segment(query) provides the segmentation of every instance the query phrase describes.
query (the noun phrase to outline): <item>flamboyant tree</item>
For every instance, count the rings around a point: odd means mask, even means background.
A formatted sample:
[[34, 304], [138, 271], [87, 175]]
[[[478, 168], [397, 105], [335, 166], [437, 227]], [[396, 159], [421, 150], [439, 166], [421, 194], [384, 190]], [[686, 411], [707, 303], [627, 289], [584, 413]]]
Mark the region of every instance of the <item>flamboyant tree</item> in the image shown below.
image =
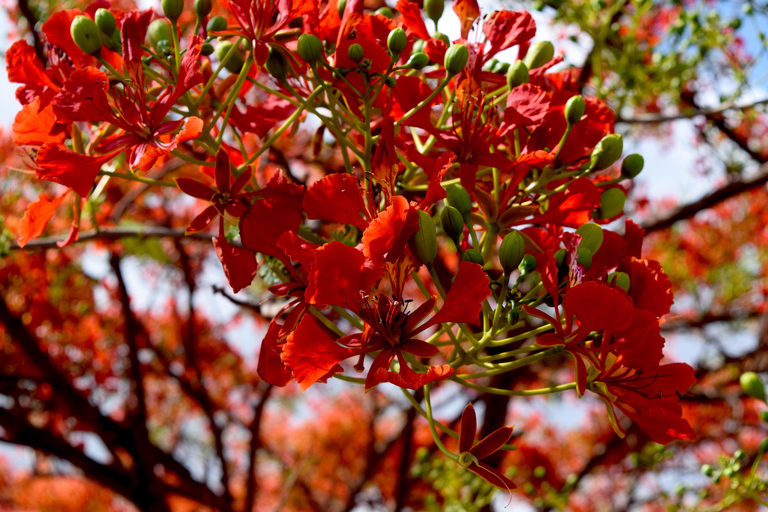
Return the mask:
[[[2, 343], [1, 440], [35, 450], [9, 452], [3, 471], [3, 502], [22, 509], [187, 510], [485, 510], [521, 499], [542, 510], [753, 508], [764, 501], [765, 392], [758, 373], [766, 370], [764, 321], [758, 327], [758, 342], [733, 350], [747, 322], [765, 315], [763, 223], [766, 146], [762, 101], [743, 99], [762, 55], [748, 52], [738, 21], [752, 22], [761, 42], [765, 6], [754, 5], [735, 18], [722, 4], [707, 13], [696, 3], [563, 1], [535, 4], [590, 49], [581, 63], [543, 39], [531, 13], [467, 0], [384, 3], [239, 0], [225, 2], [166, 0], [155, 10], [101, 0], [77, 5], [19, 3], [10, 15], [27, 23], [4, 53], [9, 80], [17, 84], [19, 112], [4, 141], [0, 332]], [[692, 118], [701, 144], [727, 156], [728, 181], [693, 203], [669, 207], [647, 198], [634, 186], [644, 157], [624, 152], [624, 140], [668, 135], [667, 122]], [[701, 331], [696, 366], [676, 361], [678, 339]], [[657, 477], [666, 471], [681, 484], [673, 493]], [[437, 32], [438, 22], [458, 26], [451, 38]], [[753, 175], [748, 158], [762, 166]]]

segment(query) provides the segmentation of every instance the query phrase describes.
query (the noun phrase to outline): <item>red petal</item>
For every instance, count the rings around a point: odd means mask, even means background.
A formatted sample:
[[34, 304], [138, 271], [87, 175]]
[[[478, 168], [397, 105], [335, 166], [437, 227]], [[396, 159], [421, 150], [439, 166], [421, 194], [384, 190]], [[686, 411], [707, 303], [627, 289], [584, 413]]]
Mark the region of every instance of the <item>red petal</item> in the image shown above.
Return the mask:
[[487, 464], [481, 462], [480, 465], [471, 464], [467, 469], [468, 469], [493, 485], [503, 490], [510, 491], [516, 489], [516, 485], [512, 481], [496, 470]]
[[330, 242], [315, 251], [315, 263], [312, 268], [305, 297], [307, 302], [313, 304], [331, 304], [357, 311], [361, 298], [361, 294], [368, 294], [371, 288], [380, 278], [383, 272], [382, 266], [376, 266], [358, 250], [347, 246], [340, 242]]
[[435, 366], [431, 366], [426, 373], [417, 373], [401, 361], [400, 369], [400, 373], [390, 372], [383, 368], [376, 370], [375, 375], [375, 380], [379, 383], [387, 382], [406, 389], [416, 390], [431, 382], [447, 379], [454, 373], [454, 369], [450, 365]]
[[512, 11], [500, 10], [488, 16], [484, 21], [483, 30], [486, 36], [486, 40], [490, 43], [490, 48], [485, 56], [491, 56], [510, 47], [526, 42], [533, 38], [536, 32], [536, 24], [532, 17], [528, 12], [522, 11]]
[[70, 75], [62, 88], [57, 95], [53, 108], [59, 122], [85, 121], [96, 122], [102, 121], [111, 122], [121, 128], [130, 128], [125, 123], [116, 119], [109, 110], [105, 111], [102, 106], [108, 104], [106, 92], [108, 85], [108, 78], [103, 72], [93, 67], [86, 67], [75, 71]]
[[44, 68], [37, 56], [33, 47], [23, 39], [14, 43], [5, 54], [5, 59], [9, 81], [12, 82], [25, 84], [33, 87], [46, 87], [57, 89], [58, 87], [50, 78], [46, 73]]
[[200, 118], [192, 116], [187, 118], [181, 131], [176, 135], [171, 143], [163, 144], [159, 147], [155, 145], [149, 145], [139, 160], [135, 167], [143, 171], [147, 171], [152, 168], [158, 159], [166, 155], [177, 147], [181, 143], [197, 138], [202, 132], [203, 126], [203, 122]]
[[647, 433], [655, 442], [662, 444], [666, 444], [677, 439], [692, 440], [696, 439], [696, 433], [688, 422], [678, 414], [664, 408], [658, 407], [644, 412], [643, 414], [631, 416], [641, 429]]
[[418, 229], [418, 213], [415, 207], [411, 206], [403, 196], [396, 196], [392, 198], [392, 204], [377, 216], [365, 230], [362, 237], [363, 251], [366, 257], [380, 265], [385, 261], [393, 261], [400, 256], [409, 240]]
[[286, 254], [291, 260], [299, 263], [305, 268], [306, 272], [310, 271], [311, 267], [315, 261], [316, 250], [322, 246], [303, 240], [292, 232], [287, 232], [278, 239], [278, 246], [284, 250]]
[[402, 14], [401, 22], [407, 31], [412, 34], [425, 41], [427, 41], [431, 38], [421, 14], [421, 11], [418, 5], [407, 0], [398, 0], [395, 9]]
[[303, 188], [287, 183], [281, 178], [271, 180], [266, 187], [257, 193], [265, 198], [256, 200], [241, 218], [240, 223], [240, 234], [244, 246], [257, 252], [284, 259], [286, 254], [277, 246], [277, 242], [284, 233], [297, 231], [302, 221], [301, 207], [303, 194]]
[[93, 62], [93, 58], [82, 51], [74, 42], [70, 34], [70, 27], [72, 22], [76, 16], [85, 14], [81, 10], [77, 9], [72, 9], [53, 13], [42, 25], [42, 29], [46, 36], [47, 42], [59, 48], [79, 67], [87, 66]]
[[236, 248], [229, 244], [224, 236], [220, 235], [218, 238], [214, 237], [213, 242], [217, 255], [222, 263], [225, 273], [232, 288], [235, 293], [250, 285], [257, 271], [256, 255], [251, 251], [247, 249]]
[[18, 246], [23, 248], [31, 239], [38, 237], [42, 234], [47, 224], [66, 195], [66, 193], [51, 201], [44, 194], [40, 194], [38, 200], [29, 204], [19, 224], [18, 231]]
[[89, 194], [91, 187], [103, 164], [111, 159], [116, 155], [110, 154], [97, 157], [84, 155], [70, 151], [61, 146], [53, 144], [45, 144], [39, 149], [37, 157], [37, 174], [39, 178], [58, 183], [71, 188], [81, 196], [85, 197]]
[[513, 432], [513, 426], [504, 426], [494, 431], [477, 443], [470, 451], [478, 460], [482, 460], [498, 450], [509, 441]]
[[630, 265], [630, 294], [636, 308], [650, 311], [658, 317], [668, 314], [673, 303], [672, 285], [670, 280], [658, 262], [653, 260], [633, 260]]
[[128, 62], [140, 62], [143, 54], [140, 45], [144, 42], [149, 22], [152, 16], [152, 10], [141, 12], [133, 10], [122, 17], [121, 24], [121, 41], [124, 60]]
[[38, 146], [47, 143], [63, 143], [65, 136], [64, 125], [58, 124], [56, 117], [50, 104], [44, 108], [40, 108], [42, 100], [38, 97], [31, 103], [24, 105], [21, 110], [17, 113], [12, 129], [12, 139], [15, 144], [20, 145], [33, 145]]
[[294, 105], [287, 101], [273, 96], [269, 96], [265, 103], [254, 106], [246, 106], [245, 112], [241, 112], [236, 105], [233, 109], [230, 118], [231, 123], [242, 131], [249, 133], [254, 133], [260, 138], [264, 138], [269, 131], [279, 122], [288, 118], [296, 109]]
[[192, 233], [201, 231], [210, 225], [210, 224], [219, 214], [218, 210], [213, 206], [210, 206], [205, 209], [200, 214], [195, 217], [187, 228], [185, 233]]
[[465, 408], [462, 414], [460, 428], [459, 451], [463, 453], [468, 451], [472, 448], [476, 434], [477, 424], [477, 418], [472, 403], [469, 403]]
[[427, 358], [432, 357], [440, 353], [438, 348], [424, 341], [414, 339], [410, 339], [403, 343], [400, 347], [403, 352], [409, 353], [419, 357], [423, 357]]
[[231, 170], [229, 157], [227, 151], [221, 147], [216, 155], [215, 168], [215, 172], [214, 172], [216, 184], [219, 192], [226, 193], [230, 193], [230, 184]]
[[480, 15], [480, 11], [477, 0], [456, 0], [453, 5], [453, 9], [461, 21], [461, 35], [463, 39], [467, 39], [470, 30], [474, 22]]
[[600, 204], [600, 193], [596, 186], [589, 180], [585, 178], [579, 178], [572, 183], [567, 190], [551, 197], [548, 211], [544, 214], [536, 216], [530, 222], [538, 224], [551, 223], [573, 228], [577, 228], [583, 224], [588, 223], [592, 217], [592, 213]]
[[448, 322], [465, 323], [478, 325], [480, 312], [482, 308], [482, 303], [491, 293], [488, 277], [480, 265], [468, 262], [462, 262], [455, 279], [447, 295], [444, 303], [436, 315], [428, 322], [418, 329], [419, 332], [433, 325]]
[[530, 126], [540, 124], [546, 115], [550, 110], [550, 98], [547, 92], [534, 85], [528, 84], [523, 84], [512, 89], [507, 99], [507, 106], [504, 116], [504, 123], [507, 129], [515, 127]]
[[365, 211], [362, 195], [356, 179], [351, 175], [339, 173], [327, 176], [318, 181], [308, 189], [304, 197], [303, 206], [305, 211], [310, 219], [319, 219], [353, 225], [365, 230], [368, 226], [368, 222], [361, 216]]
[[286, 386], [293, 378], [291, 372], [285, 366], [281, 358], [283, 345], [278, 344], [278, 335], [282, 326], [273, 320], [270, 325], [262, 343], [259, 353], [257, 371], [260, 377], [269, 384], [280, 387]]
[[187, 178], [180, 177], [175, 179], [177, 185], [180, 190], [186, 194], [199, 199], [210, 202], [216, 191], [201, 182]]
[[632, 304], [623, 293], [607, 286], [596, 282], [585, 282], [569, 289], [565, 295], [564, 306], [569, 314], [574, 314], [581, 324], [580, 331], [623, 330], [630, 326], [634, 309]]

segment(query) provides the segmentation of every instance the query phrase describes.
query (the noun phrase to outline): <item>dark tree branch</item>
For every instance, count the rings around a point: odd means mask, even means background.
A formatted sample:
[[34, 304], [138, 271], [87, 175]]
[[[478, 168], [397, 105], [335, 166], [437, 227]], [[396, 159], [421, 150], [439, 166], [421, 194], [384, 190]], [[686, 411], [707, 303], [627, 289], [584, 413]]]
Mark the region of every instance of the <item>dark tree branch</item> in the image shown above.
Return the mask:
[[47, 59], [43, 50], [43, 43], [40, 35], [36, 27], [39, 20], [29, 4], [29, 0], [18, 0], [18, 7], [20, 12], [27, 22], [28, 23], [30, 32], [33, 38], [33, 44], [35, 52], [38, 58], [44, 67], [47, 62]]
[[618, 116], [615, 121], [617, 123], [632, 124], [655, 124], [685, 119], [689, 119], [700, 116], [710, 118], [731, 110], [747, 110], [763, 104], [768, 104], [768, 99], [764, 99], [743, 105], [738, 105], [733, 102], [726, 103], [718, 107], [711, 109], [700, 109], [696, 108], [674, 114], [662, 115], [664, 114], [646, 114], [635, 117], [627, 118]]
[[251, 512], [255, 505], [255, 501], [258, 491], [258, 485], [256, 476], [257, 466], [257, 453], [261, 445], [261, 439], [259, 435], [264, 408], [274, 386], [269, 385], [262, 394], [260, 399], [254, 410], [254, 418], [251, 424], [250, 429], [251, 439], [249, 449], [249, 467], [246, 488], [245, 512]]

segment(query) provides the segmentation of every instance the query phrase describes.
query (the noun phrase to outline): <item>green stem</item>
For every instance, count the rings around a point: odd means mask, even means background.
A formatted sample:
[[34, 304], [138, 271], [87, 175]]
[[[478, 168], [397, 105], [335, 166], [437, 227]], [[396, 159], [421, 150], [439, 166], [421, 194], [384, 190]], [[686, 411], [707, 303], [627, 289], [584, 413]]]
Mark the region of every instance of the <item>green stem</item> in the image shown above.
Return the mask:
[[172, 182], [151, 179], [138, 176], [132, 174], [101, 170], [99, 171], [99, 175], [109, 176], [114, 177], [135, 181], [147, 184], [160, 186], [171, 187], [176, 188], [176, 184]]
[[465, 381], [454, 375], [448, 379], [466, 387], [483, 392], [506, 396], [532, 396], [557, 393], [560, 392], [576, 389], [577, 385], [575, 382], [560, 385], [547, 388], [524, 390], [510, 390], [484, 386]]

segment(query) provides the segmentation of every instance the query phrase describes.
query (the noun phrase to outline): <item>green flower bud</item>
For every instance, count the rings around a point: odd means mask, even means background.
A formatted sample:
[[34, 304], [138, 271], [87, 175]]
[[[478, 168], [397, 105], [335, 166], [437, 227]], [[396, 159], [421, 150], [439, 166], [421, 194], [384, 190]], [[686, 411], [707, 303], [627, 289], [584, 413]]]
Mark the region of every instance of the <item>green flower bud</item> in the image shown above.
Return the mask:
[[451, 42], [449, 37], [447, 35], [440, 32], [435, 32], [432, 37], [445, 43], [447, 47], [448, 46], [451, 46]]
[[590, 169], [593, 171], [599, 171], [607, 168], [617, 161], [621, 156], [623, 149], [623, 137], [619, 134], [611, 134], [604, 137], [597, 145], [593, 151], [591, 157]]
[[499, 249], [499, 262], [507, 275], [516, 269], [522, 261], [525, 253], [525, 241], [522, 235], [517, 231], [512, 231], [504, 237]]
[[385, 79], [385, 84], [388, 86], [393, 88], [396, 87], [397, 83], [396, 79], [395, 78], [391, 76], [387, 76]]
[[499, 62], [490, 70], [494, 73], [499, 74], [506, 74], [510, 67], [510, 64], [506, 62]]
[[555, 258], [556, 266], [559, 270], [566, 269], [566, 253], [565, 249], [560, 249], [554, 253], [553, 257]]
[[353, 62], [358, 63], [364, 58], [364, 51], [363, 47], [359, 44], [356, 43], [351, 45], [348, 49], [348, 56]]
[[492, 71], [493, 69], [499, 62], [497, 59], [493, 58], [490, 60], [484, 65], [483, 70], [486, 71]]
[[454, 184], [449, 186], [445, 189], [446, 195], [446, 202], [458, 210], [462, 215], [464, 217], [468, 216], [472, 210], [472, 201], [466, 189], [461, 184]]
[[208, 21], [206, 28], [207, 32], [211, 32], [220, 31], [226, 30], [227, 26], [227, 22], [225, 18], [221, 16], [215, 16]]
[[536, 268], [537, 264], [536, 260], [534, 256], [530, 254], [526, 254], [523, 258], [519, 266], [521, 273], [524, 275], [534, 271]]
[[552, 43], [548, 41], [543, 41], [537, 43], [530, 47], [523, 61], [529, 70], [535, 69], [541, 67], [554, 58], [554, 47]]
[[607, 276], [607, 281], [617, 287], [622, 289], [626, 292], [628, 292], [630, 287], [630, 279], [629, 275], [623, 272], [613, 272]]
[[765, 453], [767, 450], [768, 452], [768, 439], [764, 439], [759, 446], [759, 453]]
[[442, 16], [444, 11], [445, 0], [424, 0], [423, 5], [424, 10], [427, 15], [433, 22], [437, 23]]
[[469, 54], [467, 47], [462, 44], [454, 44], [446, 51], [444, 63], [446, 71], [450, 75], [455, 75], [461, 72], [468, 62]]
[[540, 479], [545, 477], [546, 475], [546, 470], [547, 469], [542, 466], [537, 466], [534, 470], [532, 475], [536, 478]]
[[462, 236], [464, 225], [462, 214], [455, 208], [451, 206], [446, 206], [441, 213], [441, 223], [446, 234], [453, 240], [457, 242]]
[[761, 420], [765, 422], [768, 422], [768, 411], [762, 411], [760, 414]]
[[512, 89], [522, 84], [529, 83], [530, 78], [528, 68], [524, 62], [519, 60], [513, 63], [509, 68], [507, 72], [507, 84], [510, 89]]
[[428, 65], [430, 61], [428, 56], [424, 53], [413, 53], [407, 62], [406, 61], [405, 67], [413, 69], [421, 69]]
[[207, 56], [211, 55], [214, 51], [214, 48], [210, 43], [206, 42], [201, 45], [201, 55], [203, 56]]
[[154, 47], [157, 53], [163, 55], [167, 58], [173, 54], [173, 45], [171, 41], [163, 39], [163, 40], [158, 41]]
[[347, 0], [339, 0], [337, 3], [337, 11], [339, 15], [339, 17], [343, 17], [346, 8], [347, 2]]
[[147, 36], [151, 46], [157, 50], [157, 46], [160, 41], [172, 41], [172, 30], [170, 25], [167, 20], [161, 19], [157, 19], [150, 23], [147, 33]]
[[83, 15], [78, 15], [72, 21], [70, 29], [71, 36], [76, 45], [85, 53], [91, 55], [95, 54], [101, 49], [102, 45], [101, 33], [96, 23], [90, 17]]
[[604, 236], [602, 228], [598, 225], [593, 223], [589, 223], [581, 226], [576, 230], [576, 234], [581, 235], [581, 240], [579, 244], [579, 249], [589, 249], [594, 254], [600, 249]]
[[510, 325], [516, 325], [519, 320], [520, 315], [518, 310], [517, 309], [513, 307], [507, 314], [507, 320]]
[[709, 477], [711, 477], [714, 473], [714, 469], [708, 464], [706, 464], [701, 467], [701, 472], [705, 475]]
[[212, 0], [195, 0], [193, 5], [194, 11], [198, 19], [202, 19], [209, 15], [212, 9]]
[[591, 265], [593, 257], [593, 253], [588, 249], [583, 249], [577, 252], [577, 263], [582, 265], [586, 271], [589, 269]]
[[626, 196], [622, 189], [616, 187], [605, 190], [601, 195], [601, 203], [599, 208], [597, 211], [597, 217], [601, 219], [609, 219], [618, 215], [623, 211], [626, 198]]
[[626, 157], [622, 163], [621, 174], [625, 177], [631, 179], [635, 178], [643, 170], [644, 164], [644, 159], [641, 155], [637, 154], [631, 154]]
[[572, 97], [567, 101], [564, 112], [566, 120], [569, 126], [572, 126], [581, 120], [581, 119], [584, 114], [586, 105], [584, 99], [580, 94]]
[[766, 399], [766, 394], [765, 387], [759, 376], [754, 372], [745, 372], [740, 377], [740, 382], [743, 392], [749, 396], [755, 398], [765, 401]]
[[184, 0], [161, 0], [161, 5], [164, 15], [169, 19], [173, 21], [177, 20], [183, 12], [184, 4]]
[[113, 14], [108, 10], [103, 8], [99, 8], [95, 13], [94, 19], [100, 31], [108, 36], [112, 35], [116, 28], [116, 20]]
[[390, 8], [385, 6], [380, 8], [375, 11], [375, 15], [376, 14], [384, 16], [389, 19], [393, 19], [394, 17], [394, 12]]
[[415, 233], [411, 239], [412, 247], [417, 258], [424, 264], [431, 264], [437, 254], [437, 246], [436, 231], [434, 223], [430, 215], [426, 212], [422, 210], [418, 210], [419, 220], [419, 230]]
[[387, 46], [393, 56], [397, 56], [406, 48], [407, 44], [407, 36], [405, 32], [402, 28], [396, 28], [389, 33], [387, 40]]
[[423, 53], [426, 45], [425, 41], [421, 39], [416, 39], [413, 46], [412, 51], [413, 54], [419, 53]]
[[299, 55], [305, 62], [312, 64], [317, 62], [323, 58], [323, 48], [321, 40], [316, 36], [312, 34], [303, 34], [298, 38], [297, 47]]
[[484, 261], [482, 256], [480, 252], [475, 249], [467, 249], [463, 254], [463, 261], [474, 263], [481, 265], [484, 265]]
[[740, 460], [744, 459], [746, 455], [744, 451], [741, 449], [737, 449], [734, 453], [734, 458], [738, 460]]
[[273, 77], [279, 81], [285, 80], [288, 70], [288, 64], [286, 58], [281, 51], [272, 46], [270, 46], [268, 58], [265, 63], [265, 66], [267, 70]]
[[244, 64], [244, 55], [240, 48], [236, 46], [230, 41], [220, 41], [217, 46], [215, 51], [217, 59], [222, 63], [231, 50], [233, 55], [230, 55], [229, 60], [226, 61], [225, 68], [232, 73], [239, 73]]
[[110, 50], [117, 53], [120, 48], [121, 50], [121, 45], [119, 41], [115, 41], [113, 37], [102, 32], [101, 37], [102, 45], [106, 47]]

